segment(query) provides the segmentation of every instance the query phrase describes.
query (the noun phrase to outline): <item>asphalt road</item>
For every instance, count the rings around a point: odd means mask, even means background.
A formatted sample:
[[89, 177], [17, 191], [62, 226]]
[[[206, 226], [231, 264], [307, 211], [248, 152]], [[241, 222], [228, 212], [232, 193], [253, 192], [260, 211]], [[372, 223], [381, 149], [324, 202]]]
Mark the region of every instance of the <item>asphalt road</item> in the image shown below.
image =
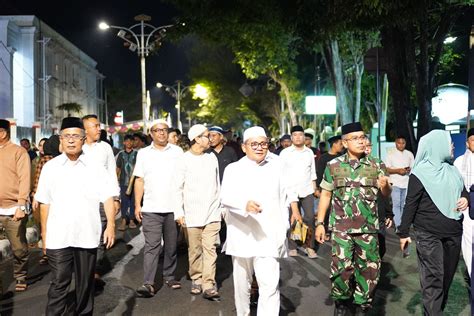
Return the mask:
[[[139, 229], [135, 229], [119, 235], [116, 246], [107, 253], [109, 263], [109, 271], [104, 278], [107, 283], [104, 291], [96, 295], [94, 315], [235, 315], [233, 295], [232, 268], [230, 257], [219, 254], [217, 266], [217, 279], [221, 297], [221, 301], [208, 301], [199, 296], [189, 295], [191, 283], [187, 278], [187, 258], [185, 249], [180, 249], [178, 263], [177, 277], [181, 280], [183, 287], [179, 290], [173, 290], [163, 285], [162, 280], [158, 279], [159, 291], [154, 297], [148, 299], [136, 297], [135, 290], [142, 282], [143, 247], [144, 241]], [[280, 315], [333, 315], [333, 303], [329, 296], [329, 269], [330, 249], [329, 244], [320, 246], [318, 259], [309, 259], [301, 253], [298, 257], [283, 259], [281, 266], [281, 306]], [[398, 239], [391, 230], [387, 238], [387, 253], [383, 259], [381, 277], [376, 294], [373, 309], [369, 315], [421, 315], [421, 299], [415, 249], [411, 249], [412, 255], [404, 259], [398, 249]], [[49, 279], [48, 267], [37, 265], [40, 253], [38, 249], [31, 249], [29, 287], [27, 292], [16, 294], [12, 292], [14, 288], [11, 262], [6, 262], [0, 265], [5, 286], [9, 285], [9, 291], [0, 302], [0, 315], [44, 315]], [[450, 297], [445, 315], [469, 315], [470, 308], [467, 287], [463, 278], [464, 263], [461, 262], [450, 292]]]

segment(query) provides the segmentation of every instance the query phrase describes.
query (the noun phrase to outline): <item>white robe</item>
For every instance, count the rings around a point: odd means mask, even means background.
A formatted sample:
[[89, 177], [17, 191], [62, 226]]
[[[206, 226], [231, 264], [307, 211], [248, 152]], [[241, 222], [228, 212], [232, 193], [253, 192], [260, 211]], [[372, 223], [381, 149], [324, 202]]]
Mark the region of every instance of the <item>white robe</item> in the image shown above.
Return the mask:
[[[463, 225], [462, 248], [463, 258], [467, 267], [470, 276], [471, 275], [472, 255], [472, 231], [474, 227], [474, 222], [469, 216], [469, 209], [467, 209], [462, 212], [464, 216], [463, 221]], [[474, 184], [474, 154], [467, 149], [465, 154], [459, 157], [455, 160], [454, 165], [460, 172], [463, 178], [466, 189], [469, 193], [470, 186]]]
[[[221, 202], [229, 211], [226, 218], [227, 230], [227, 238], [223, 250], [229, 255], [246, 258], [257, 257], [271, 257], [278, 258], [287, 256], [286, 233], [289, 227], [289, 217], [288, 208], [290, 200], [295, 200], [289, 198], [285, 184], [285, 177], [279, 157], [274, 155], [268, 155], [263, 162], [259, 164], [245, 157], [227, 166], [225, 170], [221, 188]], [[261, 213], [253, 214], [246, 211], [246, 203], [251, 200], [257, 202], [262, 208]]]

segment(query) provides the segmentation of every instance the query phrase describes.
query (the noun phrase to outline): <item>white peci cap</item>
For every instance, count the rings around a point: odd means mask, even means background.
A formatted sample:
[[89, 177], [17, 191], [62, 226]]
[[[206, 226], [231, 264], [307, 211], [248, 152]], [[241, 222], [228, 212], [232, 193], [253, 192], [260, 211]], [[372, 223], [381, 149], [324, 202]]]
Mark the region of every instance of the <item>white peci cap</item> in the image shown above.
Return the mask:
[[206, 126], [205, 126], [201, 124], [195, 124], [189, 129], [188, 134], [188, 138], [192, 141], [197, 137], [203, 133], [207, 130]]
[[260, 137], [267, 137], [265, 131], [262, 127], [258, 126], [254, 126], [245, 130], [243, 136], [243, 142], [247, 141], [249, 138]]

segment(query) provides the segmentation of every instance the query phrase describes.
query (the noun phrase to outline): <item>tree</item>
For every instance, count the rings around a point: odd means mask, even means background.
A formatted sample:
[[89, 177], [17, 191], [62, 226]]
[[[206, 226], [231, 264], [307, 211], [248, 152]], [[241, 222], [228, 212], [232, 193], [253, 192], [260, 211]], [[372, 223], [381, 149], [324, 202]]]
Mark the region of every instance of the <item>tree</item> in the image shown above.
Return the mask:
[[120, 111], [124, 111], [124, 120], [127, 121], [142, 120], [141, 96], [139, 88], [132, 85], [126, 85], [118, 81], [112, 81], [107, 83], [106, 94], [107, 92], [108, 121], [112, 123], [116, 112]]
[[182, 12], [181, 20], [189, 27], [188, 32], [194, 32], [202, 37], [224, 45], [232, 50], [235, 56], [234, 61], [240, 65], [244, 74], [250, 79], [254, 79], [266, 74], [279, 84], [282, 94], [285, 99], [292, 125], [297, 125], [298, 102], [300, 102], [298, 90], [299, 82], [296, 76], [296, 69], [295, 58], [298, 53], [297, 47], [299, 39], [292, 27], [285, 22], [288, 12], [288, 7], [275, 0], [227, 2], [213, 0], [193, 1], [175, 0], [170, 2], [174, 3]]
[[[423, 1], [419, 2], [402, 1], [390, 8], [392, 14], [403, 14], [401, 20], [388, 20], [382, 29], [382, 40], [389, 65], [387, 74], [390, 82], [398, 133], [406, 136], [409, 148], [416, 149], [416, 141], [413, 126], [413, 117], [410, 111], [412, 88], [416, 94], [414, 100], [418, 109], [418, 120], [417, 135], [418, 139], [430, 131], [432, 118], [431, 114], [432, 110], [431, 100], [435, 93], [438, 70], [444, 47], [444, 41], [456, 20], [462, 13], [469, 1]], [[412, 13], [407, 15], [407, 8]]]
[[70, 103], [64, 103], [56, 107], [59, 110], [65, 111], [67, 112], [67, 116], [70, 117], [71, 115], [71, 113], [75, 113], [80, 114], [82, 110], [82, 105], [72, 102]]

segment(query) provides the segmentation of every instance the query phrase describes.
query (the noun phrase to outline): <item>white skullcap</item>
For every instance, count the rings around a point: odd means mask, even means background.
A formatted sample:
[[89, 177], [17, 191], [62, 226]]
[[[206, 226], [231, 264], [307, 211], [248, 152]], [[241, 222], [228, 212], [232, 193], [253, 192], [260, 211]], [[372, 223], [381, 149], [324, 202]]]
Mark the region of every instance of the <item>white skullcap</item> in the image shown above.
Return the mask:
[[162, 119], [158, 119], [154, 120], [151, 124], [151, 128], [152, 128], [156, 125], [158, 124], [162, 124], [168, 126], [169, 128], [169, 125], [167, 121]]
[[243, 142], [247, 141], [249, 138], [260, 137], [267, 137], [265, 131], [262, 127], [258, 126], [254, 126], [245, 130], [243, 136]]
[[204, 125], [200, 124], [195, 124], [189, 129], [188, 134], [188, 138], [192, 141], [197, 137], [206, 131], [207, 128]]

